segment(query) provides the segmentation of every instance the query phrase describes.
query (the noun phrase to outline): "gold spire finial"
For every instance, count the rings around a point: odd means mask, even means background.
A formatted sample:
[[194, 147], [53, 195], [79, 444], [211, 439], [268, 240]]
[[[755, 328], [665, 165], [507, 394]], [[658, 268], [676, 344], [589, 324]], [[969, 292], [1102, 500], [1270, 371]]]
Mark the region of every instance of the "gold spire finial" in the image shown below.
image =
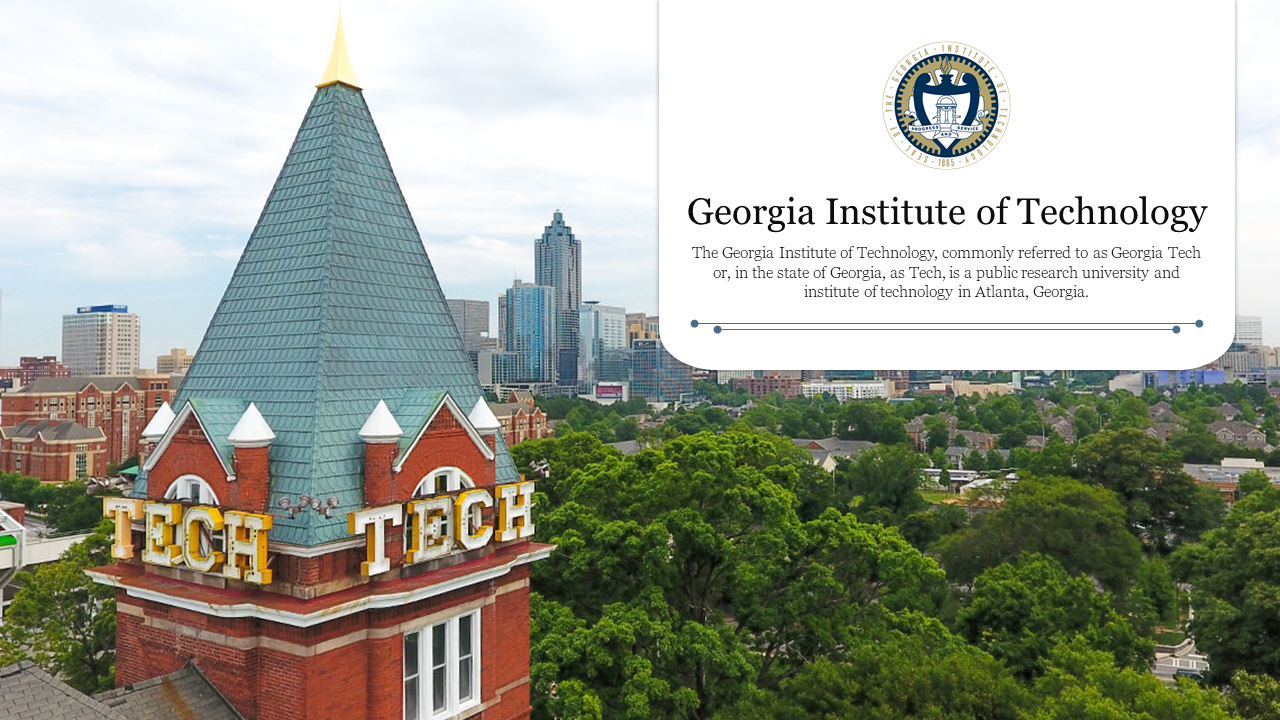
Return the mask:
[[316, 87], [318, 88], [337, 83], [345, 84], [357, 90], [361, 89], [356, 80], [346, 48], [340, 11], [334, 44], [329, 62], [322, 79]]

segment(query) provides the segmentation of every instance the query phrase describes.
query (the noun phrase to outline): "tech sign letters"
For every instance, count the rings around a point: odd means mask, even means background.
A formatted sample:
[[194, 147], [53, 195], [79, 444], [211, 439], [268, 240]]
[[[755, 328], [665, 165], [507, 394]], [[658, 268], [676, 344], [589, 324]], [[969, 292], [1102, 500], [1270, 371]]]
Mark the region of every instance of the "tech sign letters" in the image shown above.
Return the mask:
[[[181, 567], [260, 585], [271, 584], [272, 574], [267, 561], [267, 541], [273, 522], [272, 515], [222, 510], [215, 507], [114, 497], [103, 499], [103, 515], [114, 520], [113, 558], [125, 561], [134, 557], [132, 522], [142, 520], [144, 539], [142, 562], [165, 567]], [[399, 504], [361, 509], [348, 515], [348, 532], [367, 535], [367, 560], [361, 564], [365, 576], [378, 575], [392, 568], [385, 551], [387, 526], [400, 526], [408, 518], [406, 564], [422, 563], [451, 553], [477, 549], [496, 539], [502, 542], [532, 537], [535, 531], [532, 517], [534, 482], [520, 482], [497, 486], [493, 493], [483, 488], [467, 489], [455, 495], [437, 495]], [[482, 523], [484, 510], [497, 506], [496, 525]]]

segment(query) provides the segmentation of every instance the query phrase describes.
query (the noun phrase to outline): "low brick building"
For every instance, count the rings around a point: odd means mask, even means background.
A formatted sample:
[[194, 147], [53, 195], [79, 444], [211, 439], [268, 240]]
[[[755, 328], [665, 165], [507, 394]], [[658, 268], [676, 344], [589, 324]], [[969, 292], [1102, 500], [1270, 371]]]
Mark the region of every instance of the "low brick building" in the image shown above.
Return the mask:
[[21, 387], [39, 378], [52, 377], [66, 378], [71, 376], [71, 370], [58, 362], [56, 356], [25, 356], [20, 358], [18, 367], [0, 368], [0, 380], [11, 380], [13, 387]]
[[88, 571], [93, 580], [117, 588], [116, 684], [126, 686], [178, 671], [190, 662], [246, 720], [523, 720], [531, 714], [529, 564], [549, 555], [554, 547], [533, 542], [533, 483], [522, 479], [487, 404], [346, 55], [340, 26], [333, 57], [173, 405], [174, 414], [159, 413], [144, 431], [144, 462], [129, 496], [104, 499], [104, 513], [115, 520], [114, 564]]
[[107, 440], [100, 428], [89, 428], [69, 420], [43, 420], [27, 419], [11, 427], [0, 427], [0, 472], [14, 472], [33, 477], [45, 482], [63, 482], [89, 477], [106, 472], [108, 447]]
[[538, 408], [531, 393], [511, 390], [505, 403], [488, 403], [488, 407], [499, 424], [508, 445], [513, 445], [527, 440], [544, 438], [550, 433], [545, 412]]
[[0, 395], [0, 426], [11, 427], [28, 420], [69, 420], [91, 429], [100, 429], [106, 440], [106, 460], [118, 463], [138, 454], [141, 432], [162, 405], [173, 400], [174, 394], [167, 375], [159, 376], [136, 375], [132, 376], [58, 377], [37, 378], [21, 388]]
[[778, 375], [771, 375], [762, 377], [735, 378], [732, 382], [731, 387], [744, 390], [753, 396], [762, 397], [772, 393], [779, 393], [786, 398], [797, 397], [801, 392], [801, 381], [799, 377], [794, 377]]

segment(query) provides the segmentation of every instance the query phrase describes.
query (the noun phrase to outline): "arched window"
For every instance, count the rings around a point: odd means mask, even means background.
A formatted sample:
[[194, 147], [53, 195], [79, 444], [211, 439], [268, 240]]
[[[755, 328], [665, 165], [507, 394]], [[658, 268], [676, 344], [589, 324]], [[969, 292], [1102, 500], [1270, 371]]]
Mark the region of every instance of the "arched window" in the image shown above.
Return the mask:
[[204, 505], [219, 506], [219, 500], [206, 481], [196, 475], [183, 475], [169, 485], [164, 495], [165, 499], [176, 500], [180, 502], [186, 502]]
[[[212, 506], [219, 506], [219, 500], [206, 481], [196, 475], [183, 475], [169, 485], [164, 495], [165, 499], [181, 502]], [[225, 552], [225, 539], [221, 533], [211, 533], [205, 525], [197, 525], [200, 531], [199, 548], [202, 555], [207, 555], [212, 551]], [[180, 543], [185, 542], [186, 527], [183, 527], [178, 535]]]
[[[457, 467], [440, 467], [426, 474], [415, 489], [412, 498], [417, 499], [431, 497], [436, 495], [455, 494], [462, 490], [474, 488], [476, 483], [464, 472]], [[482, 514], [482, 508], [478, 505], [473, 505], [468, 520], [469, 532], [475, 533], [483, 523]]]
[[440, 467], [425, 475], [413, 492], [413, 499], [424, 498], [436, 495], [454, 493], [464, 489], [475, 488], [475, 483], [463, 471], [455, 467]]

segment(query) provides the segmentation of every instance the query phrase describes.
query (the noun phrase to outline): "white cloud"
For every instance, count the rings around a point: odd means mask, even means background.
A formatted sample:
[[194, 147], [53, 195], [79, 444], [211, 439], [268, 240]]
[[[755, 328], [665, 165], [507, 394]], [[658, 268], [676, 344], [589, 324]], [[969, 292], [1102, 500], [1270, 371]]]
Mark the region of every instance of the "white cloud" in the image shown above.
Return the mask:
[[[0, 63], [12, 69], [0, 91], [0, 289], [4, 291], [0, 365], [15, 362], [18, 354], [59, 353], [60, 314], [88, 302], [125, 302], [143, 316], [143, 364], [173, 345], [195, 347], [260, 211], [324, 68], [332, 42], [336, 9], [301, 0], [257, 4], [117, 3], [76, 0], [66, 3], [13, 5], [0, 28]], [[655, 310], [656, 282], [623, 274], [603, 282], [589, 274], [630, 255], [651, 275], [656, 251], [655, 194], [656, 10], [653, 3], [517, 2], [506, 0], [428, 4], [382, 0], [347, 6], [343, 23], [353, 64], [443, 286], [452, 295], [493, 301], [516, 273], [532, 278], [532, 242], [559, 206], [584, 242], [585, 286], [606, 287], [610, 302]]]

